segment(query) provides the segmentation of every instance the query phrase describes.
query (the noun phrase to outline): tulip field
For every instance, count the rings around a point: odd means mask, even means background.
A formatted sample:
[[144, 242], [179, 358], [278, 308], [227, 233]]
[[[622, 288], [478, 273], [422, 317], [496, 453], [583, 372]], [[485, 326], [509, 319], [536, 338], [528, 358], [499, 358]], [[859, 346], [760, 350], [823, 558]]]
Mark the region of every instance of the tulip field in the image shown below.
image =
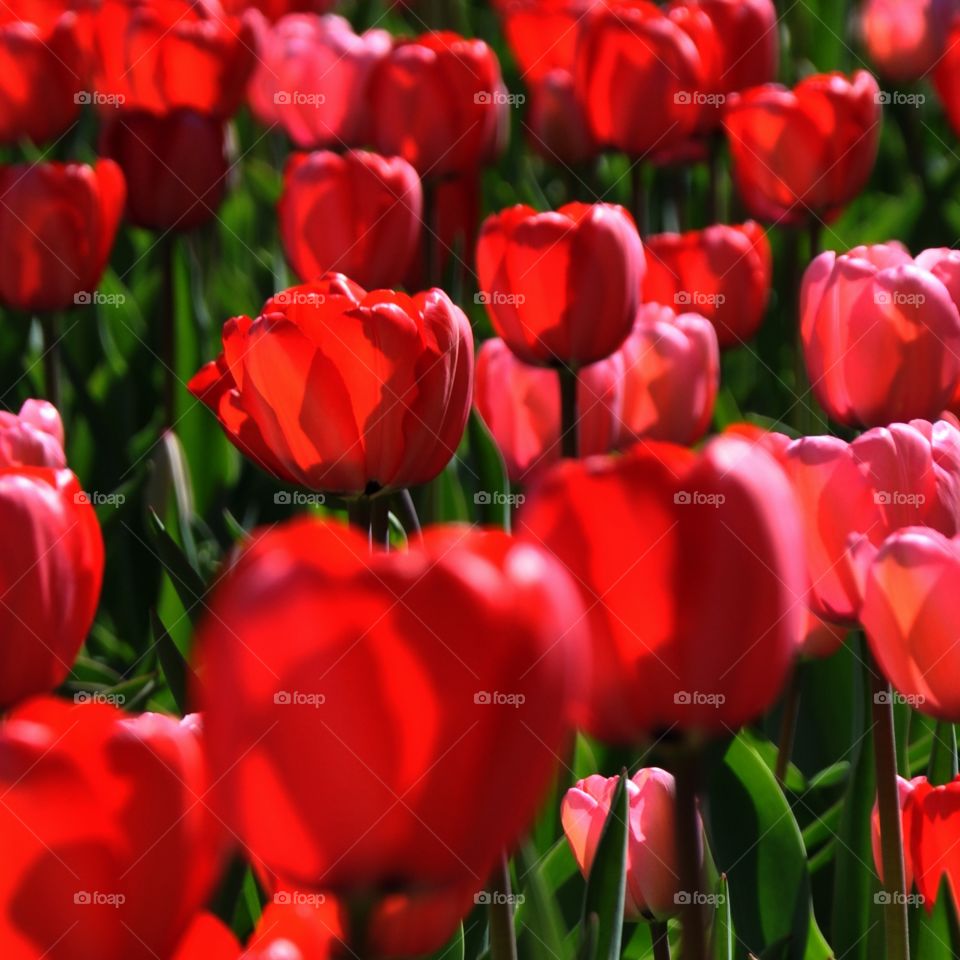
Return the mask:
[[960, 0], [6, 0], [0, 33], [0, 960], [956, 960], [960, 939]]

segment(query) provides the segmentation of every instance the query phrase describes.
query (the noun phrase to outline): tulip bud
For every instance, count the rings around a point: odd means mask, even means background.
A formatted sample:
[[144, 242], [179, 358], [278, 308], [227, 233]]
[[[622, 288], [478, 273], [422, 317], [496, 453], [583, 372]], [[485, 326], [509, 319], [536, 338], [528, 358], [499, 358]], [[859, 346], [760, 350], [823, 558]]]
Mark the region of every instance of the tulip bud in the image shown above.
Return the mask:
[[860, 29], [869, 57], [883, 76], [897, 82], [909, 83], [920, 79], [936, 67], [943, 53], [954, 6], [953, 0], [866, 0], [860, 11]]
[[0, 410], [0, 467], [30, 466], [60, 468], [66, 467], [63, 426], [59, 413], [55, 407], [47, 401], [30, 399], [24, 402], [18, 415]]

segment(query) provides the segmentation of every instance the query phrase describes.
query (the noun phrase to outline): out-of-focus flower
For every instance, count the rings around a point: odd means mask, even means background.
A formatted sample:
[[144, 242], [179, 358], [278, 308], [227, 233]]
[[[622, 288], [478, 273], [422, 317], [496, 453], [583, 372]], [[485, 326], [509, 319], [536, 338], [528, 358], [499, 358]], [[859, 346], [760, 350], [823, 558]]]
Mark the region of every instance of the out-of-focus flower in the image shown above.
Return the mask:
[[24, 402], [18, 414], [0, 410], [0, 468], [26, 466], [61, 468], [66, 466], [63, 425], [58, 411], [52, 404], [44, 400], [30, 399]]
[[860, 29], [869, 57], [883, 77], [898, 82], [913, 82], [923, 77], [937, 66], [944, 52], [952, 15], [956, 8], [955, 0], [865, 0], [859, 15]]
[[596, 155], [598, 148], [585, 117], [582, 106], [575, 93], [573, 75], [568, 71], [558, 68], [546, 73], [530, 84], [530, 105], [527, 127], [529, 146], [548, 161], [568, 166], [578, 166]]

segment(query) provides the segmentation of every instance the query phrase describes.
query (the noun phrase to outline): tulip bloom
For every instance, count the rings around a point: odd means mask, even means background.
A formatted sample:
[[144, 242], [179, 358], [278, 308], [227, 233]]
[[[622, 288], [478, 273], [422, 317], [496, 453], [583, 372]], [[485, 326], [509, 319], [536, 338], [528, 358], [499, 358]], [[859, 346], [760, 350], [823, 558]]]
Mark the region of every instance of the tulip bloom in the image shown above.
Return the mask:
[[210, 914], [200, 913], [194, 919], [173, 955], [172, 960], [240, 960], [240, 946], [233, 934], [223, 923]]
[[937, 900], [942, 881], [946, 879], [954, 903], [960, 902], [960, 854], [956, 841], [957, 833], [960, 828], [960, 777], [944, 785], [931, 785], [924, 776], [911, 781], [913, 786], [904, 799], [902, 793], [904, 852], [905, 858], [910, 864], [917, 890], [928, 913], [932, 912]]
[[133, 718], [105, 705], [75, 705], [40, 697], [11, 712], [0, 730], [0, 835], [6, 865], [0, 880], [0, 939], [9, 958], [45, 956], [51, 960], [123, 960], [145, 956], [170, 957], [215, 883], [223, 833], [203, 801], [208, 781], [194, 722], [149, 713]]
[[414, 40], [399, 40], [374, 69], [369, 91], [373, 141], [379, 154], [403, 156], [425, 178], [473, 174], [496, 158], [508, 130], [506, 93], [495, 52], [481, 40], [465, 39], [451, 32], [427, 33]]
[[134, 225], [159, 231], [191, 229], [211, 219], [221, 204], [225, 191], [228, 171], [223, 124], [219, 119], [188, 110], [180, 110], [158, 116], [142, 111], [119, 111], [105, 119], [101, 134], [100, 151], [115, 160], [123, 170], [127, 185], [127, 217]]
[[76, 120], [86, 81], [86, 58], [83, 50], [79, 17], [76, 12], [53, 4], [48, 8], [26, 0], [12, 0], [4, 4], [0, 16], [0, 118], [0, 144], [14, 144], [26, 138], [37, 144], [59, 136]]
[[518, 204], [488, 218], [483, 225], [477, 247], [477, 271], [482, 294], [493, 328], [520, 359], [530, 364], [580, 366], [601, 360], [616, 350], [630, 332], [637, 310], [645, 263], [642, 245], [631, 216], [622, 208], [614, 205], [570, 203], [556, 212], [536, 213], [532, 208]]
[[229, 14], [240, 15], [248, 11], [255, 10], [261, 13], [269, 22], [277, 21], [283, 17], [292, 14], [304, 13], [313, 14], [323, 14], [327, 12], [336, 4], [336, 0], [224, 0], [222, 6]]
[[100, 159], [93, 167], [79, 164], [40, 163], [32, 165], [0, 167], [0, 250], [0, 298], [6, 305], [25, 311], [63, 310], [79, 302], [87, 302], [100, 281], [113, 244], [125, 197], [123, 176], [113, 161]]
[[525, 81], [534, 84], [551, 71], [557, 69], [569, 71], [573, 68], [580, 25], [585, 14], [593, 7], [603, 4], [607, 0], [503, 0], [496, 4], [500, 9], [506, 41]]
[[[662, 919], [677, 914], [676, 896], [679, 891], [679, 869], [675, 838], [676, 787], [673, 776], [659, 767], [641, 768], [626, 783], [628, 803], [628, 827], [626, 873], [625, 915], [630, 921], [652, 916]], [[601, 834], [620, 778], [594, 775], [577, 782], [564, 796], [561, 807], [561, 819], [566, 837], [584, 877], [589, 877]]]
[[531, 147], [548, 161], [566, 166], [576, 166], [594, 157], [598, 151], [581, 105], [576, 96], [572, 73], [561, 69], [554, 69], [530, 84], [530, 108], [527, 120], [528, 139]]
[[772, 255], [765, 231], [755, 222], [749, 221], [740, 226], [715, 225], [700, 231], [692, 231], [682, 234], [668, 233], [649, 237], [644, 242], [647, 259], [647, 270], [643, 286], [643, 299], [680, 309], [697, 311], [713, 323], [721, 348], [739, 345], [753, 337], [762, 323], [770, 294], [772, 275]]
[[828, 221], [834, 220], [867, 183], [877, 155], [881, 120], [878, 85], [873, 77], [865, 71], [857, 71], [850, 80], [840, 73], [809, 76], [791, 90], [772, 83], [729, 98], [723, 117], [733, 161], [733, 176], [739, 193], [752, 217], [780, 224], [803, 224], [815, 217]]
[[653, 151], [663, 151], [683, 143], [696, 131], [703, 112], [700, 96], [709, 77], [703, 56], [712, 56], [715, 39], [709, 20], [702, 18], [699, 24], [695, 23], [697, 11], [679, 9], [663, 10], [646, 0], [624, 0], [609, 4], [598, 4], [582, 19], [574, 67], [577, 89], [597, 142], [640, 158]]
[[927, 270], [921, 268], [900, 244], [861, 246], [839, 256], [830, 250], [817, 257], [805, 271], [801, 294], [801, 335], [808, 374], [818, 402], [833, 418], [849, 426], [873, 426], [916, 418], [933, 419], [948, 405], [960, 376], [960, 314], [945, 285]]
[[[879, 809], [875, 802], [871, 817], [871, 843], [874, 862], [878, 877], [883, 883], [883, 866]], [[909, 781], [897, 775], [898, 801], [902, 817], [909, 798], [920, 783], [926, 784], [926, 777], [916, 777]], [[906, 828], [902, 832], [905, 875], [905, 887], [908, 893], [913, 886], [913, 869], [910, 853], [909, 837]]]
[[242, 960], [315, 960], [326, 960], [335, 956], [337, 948], [348, 939], [348, 933], [338, 905], [330, 898], [317, 896], [318, 906], [303, 902], [289, 902], [281, 894], [265, 907]]
[[0, 524], [5, 532], [6, 547], [0, 557], [0, 710], [28, 696], [53, 689], [65, 680], [90, 628], [98, 604], [104, 564], [103, 543], [96, 515], [71, 471], [29, 466], [17, 467], [0, 466]]
[[[366, 537], [343, 525], [303, 519], [260, 533], [219, 582], [198, 636], [200, 689], [218, 812], [244, 842], [253, 859], [291, 883], [347, 896], [379, 892], [453, 893], [468, 885], [481, 889], [502, 852], [528, 826], [548, 788], [580, 698], [585, 638], [578, 592], [559, 564], [540, 548], [515, 541], [506, 534], [455, 526], [432, 527], [408, 552], [369, 551]], [[322, 763], [304, 762], [304, 744]]]
[[420, 239], [423, 196], [420, 181], [415, 169], [399, 157], [384, 158], [372, 153], [350, 151], [342, 156], [329, 152], [293, 155], [286, 166], [283, 194], [278, 205], [279, 229], [285, 252], [296, 274], [305, 282], [331, 272], [344, 273], [365, 287], [382, 288], [401, 284]]
[[368, 85], [374, 67], [391, 49], [391, 37], [385, 30], [371, 30], [361, 35], [355, 34], [347, 19], [333, 15], [320, 17], [304, 14], [290, 14], [271, 26], [262, 18], [253, 18], [258, 41], [259, 61], [249, 83], [248, 98], [253, 114], [266, 126], [279, 123], [297, 146], [307, 149], [361, 145], [367, 137], [366, 98]]
[[318, 490], [356, 495], [424, 483], [436, 476], [454, 455], [468, 416], [472, 390], [473, 342], [471, 327], [462, 311], [438, 288], [411, 296], [382, 290], [369, 293], [338, 274], [283, 292], [267, 301], [259, 318], [239, 317], [228, 320], [223, 329], [223, 355], [200, 370], [191, 380], [188, 388], [216, 414], [229, 438], [240, 451], [279, 478]]
[[53, 405], [44, 400], [29, 399], [24, 402], [18, 415], [0, 410], [0, 468], [27, 466], [62, 468], [66, 466], [63, 426], [59, 413]]
[[921, 79], [937, 66], [944, 51], [954, 5], [951, 0], [866, 0], [860, 12], [860, 31], [870, 59], [884, 77], [897, 82], [909, 83]]
[[681, 447], [649, 442], [635, 446], [623, 456], [562, 462], [530, 493], [518, 516], [519, 535], [550, 548], [571, 571], [584, 594], [592, 636], [591, 696], [584, 729], [606, 741], [628, 743], [669, 726], [715, 732], [736, 728], [764, 712], [776, 699], [794, 658], [801, 633], [807, 592], [797, 502], [781, 467], [761, 447], [730, 435], [711, 440], [700, 455]]
[[943, 106], [951, 126], [955, 132], [960, 131], [960, 48], [960, 19], [955, 19], [946, 36], [944, 52], [933, 73], [934, 87]]

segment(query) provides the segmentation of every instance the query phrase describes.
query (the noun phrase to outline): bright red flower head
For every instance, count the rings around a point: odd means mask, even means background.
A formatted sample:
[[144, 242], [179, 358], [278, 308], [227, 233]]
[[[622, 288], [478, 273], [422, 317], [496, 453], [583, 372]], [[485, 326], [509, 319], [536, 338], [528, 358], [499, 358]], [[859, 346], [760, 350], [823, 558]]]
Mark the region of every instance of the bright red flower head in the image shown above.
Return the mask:
[[814, 218], [832, 221], [868, 182], [877, 154], [881, 121], [881, 109], [877, 82], [868, 72], [860, 70], [849, 79], [840, 73], [809, 76], [791, 90], [773, 84], [759, 87], [729, 99], [723, 116], [733, 161], [733, 175], [739, 193], [751, 215], [765, 221], [787, 224], [805, 223]]
[[259, 534], [220, 581], [197, 641], [206, 733], [219, 813], [243, 839], [252, 858], [292, 883], [358, 897], [411, 891], [423, 894], [482, 889], [495, 862], [534, 817], [564, 747], [581, 691], [584, 616], [576, 588], [550, 554], [498, 532], [480, 532], [468, 527], [433, 527], [407, 552], [369, 552], [367, 538], [340, 524], [301, 520]]
[[207, 913], [201, 913], [196, 915], [179, 944], [171, 960], [240, 960], [240, 946], [233, 934], [223, 923], [212, 915]]
[[341, 275], [332, 275], [320, 281], [281, 292], [266, 303], [259, 318], [240, 317], [229, 320], [223, 328], [223, 355], [200, 370], [189, 383], [190, 391], [215, 412], [227, 435], [240, 451], [277, 477], [318, 490], [355, 494], [424, 483], [438, 475], [457, 449], [468, 415], [472, 390], [473, 342], [471, 327], [462, 311], [438, 288], [411, 296], [386, 290], [367, 292]]
[[337, 0], [224, 0], [223, 7], [228, 14], [239, 16], [248, 11], [253, 10], [260, 11], [268, 21], [276, 21], [287, 15], [303, 13], [310, 14], [324, 14], [336, 5]]
[[881, 75], [894, 81], [907, 83], [921, 79], [937, 66], [944, 54], [950, 29], [950, 22], [957, 5], [951, 0], [865, 0], [859, 15], [860, 31], [869, 57]]
[[0, 468], [24, 466], [50, 467], [59, 469], [66, 467], [63, 426], [58, 410], [47, 401], [31, 399], [24, 402], [18, 414], [0, 411]]
[[833, 418], [849, 426], [873, 426], [916, 418], [932, 419], [947, 407], [960, 376], [960, 314], [943, 282], [915, 261], [899, 243], [858, 247], [840, 256], [830, 250], [820, 255], [806, 268], [801, 295], [801, 338], [809, 377], [816, 399]]
[[607, 4], [607, 0], [504, 0], [497, 4], [501, 9], [505, 37], [523, 78], [528, 83], [534, 83], [554, 69], [569, 71], [573, 69], [580, 28], [587, 12], [593, 7]]
[[52, 960], [119, 960], [147, 956], [170, 957], [216, 879], [222, 832], [204, 803], [207, 779], [199, 741], [193, 722], [149, 713], [134, 718], [106, 705], [71, 705], [49, 698], [33, 699], [8, 715], [0, 729], [0, 785], [5, 801], [0, 807], [0, 832], [5, 868], [0, 877], [0, 939], [10, 960], [30, 960], [41, 955]]
[[672, 725], [711, 732], [734, 729], [764, 712], [778, 695], [798, 648], [807, 593], [796, 499], [779, 464], [761, 448], [737, 437], [723, 436], [709, 442], [700, 456], [682, 447], [655, 443], [640, 443], [623, 456], [563, 462], [529, 495], [517, 519], [520, 536], [551, 549], [573, 574], [583, 591], [593, 638], [592, 689], [585, 729], [604, 740], [628, 743]]
[[622, 344], [634, 322], [645, 265], [643, 248], [633, 220], [624, 209], [615, 205], [571, 203], [554, 212], [540, 213], [520, 204], [489, 217], [483, 225], [477, 249], [478, 282], [494, 329], [522, 361], [542, 365], [564, 364], [577, 366], [592, 363], [608, 356]]
[[911, 865], [917, 890], [928, 913], [935, 907], [944, 878], [955, 903], [960, 902], [960, 847], [957, 843], [957, 836], [960, 829], [960, 777], [944, 785], [931, 785], [924, 776], [912, 780], [913, 788], [902, 801], [904, 849], [905, 858]]
[[369, 90], [373, 141], [379, 153], [400, 156], [412, 164], [424, 178], [473, 173], [494, 160], [508, 131], [506, 93], [495, 52], [484, 42], [448, 32], [427, 33], [414, 40], [397, 41], [388, 55], [376, 65]]
[[401, 285], [420, 241], [423, 198], [420, 180], [414, 168], [400, 157], [386, 158], [372, 153], [351, 151], [341, 155], [330, 152], [292, 155], [284, 175], [284, 190], [278, 206], [279, 228], [284, 250], [295, 272], [305, 282], [332, 272], [344, 273], [365, 287], [377, 288]]
[[125, 192], [123, 176], [114, 162], [101, 159], [94, 166], [52, 163], [0, 167], [0, 262], [0, 299], [8, 306], [27, 311], [61, 310], [80, 302], [88, 302], [106, 267], [123, 207]]
[[679, 309], [696, 311], [713, 322], [721, 348], [735, 346], [752, 338], [761, 325], [771, 290], [772, 260], [770, 246], [763, 228], [752, 220], [740, 226], [717, 224], [700, 231], [690, 231], [682, 234], [668, 233], [649, 237], [644, 242], [647, 259], [647, 270], [643, 286], [643, 298]]

